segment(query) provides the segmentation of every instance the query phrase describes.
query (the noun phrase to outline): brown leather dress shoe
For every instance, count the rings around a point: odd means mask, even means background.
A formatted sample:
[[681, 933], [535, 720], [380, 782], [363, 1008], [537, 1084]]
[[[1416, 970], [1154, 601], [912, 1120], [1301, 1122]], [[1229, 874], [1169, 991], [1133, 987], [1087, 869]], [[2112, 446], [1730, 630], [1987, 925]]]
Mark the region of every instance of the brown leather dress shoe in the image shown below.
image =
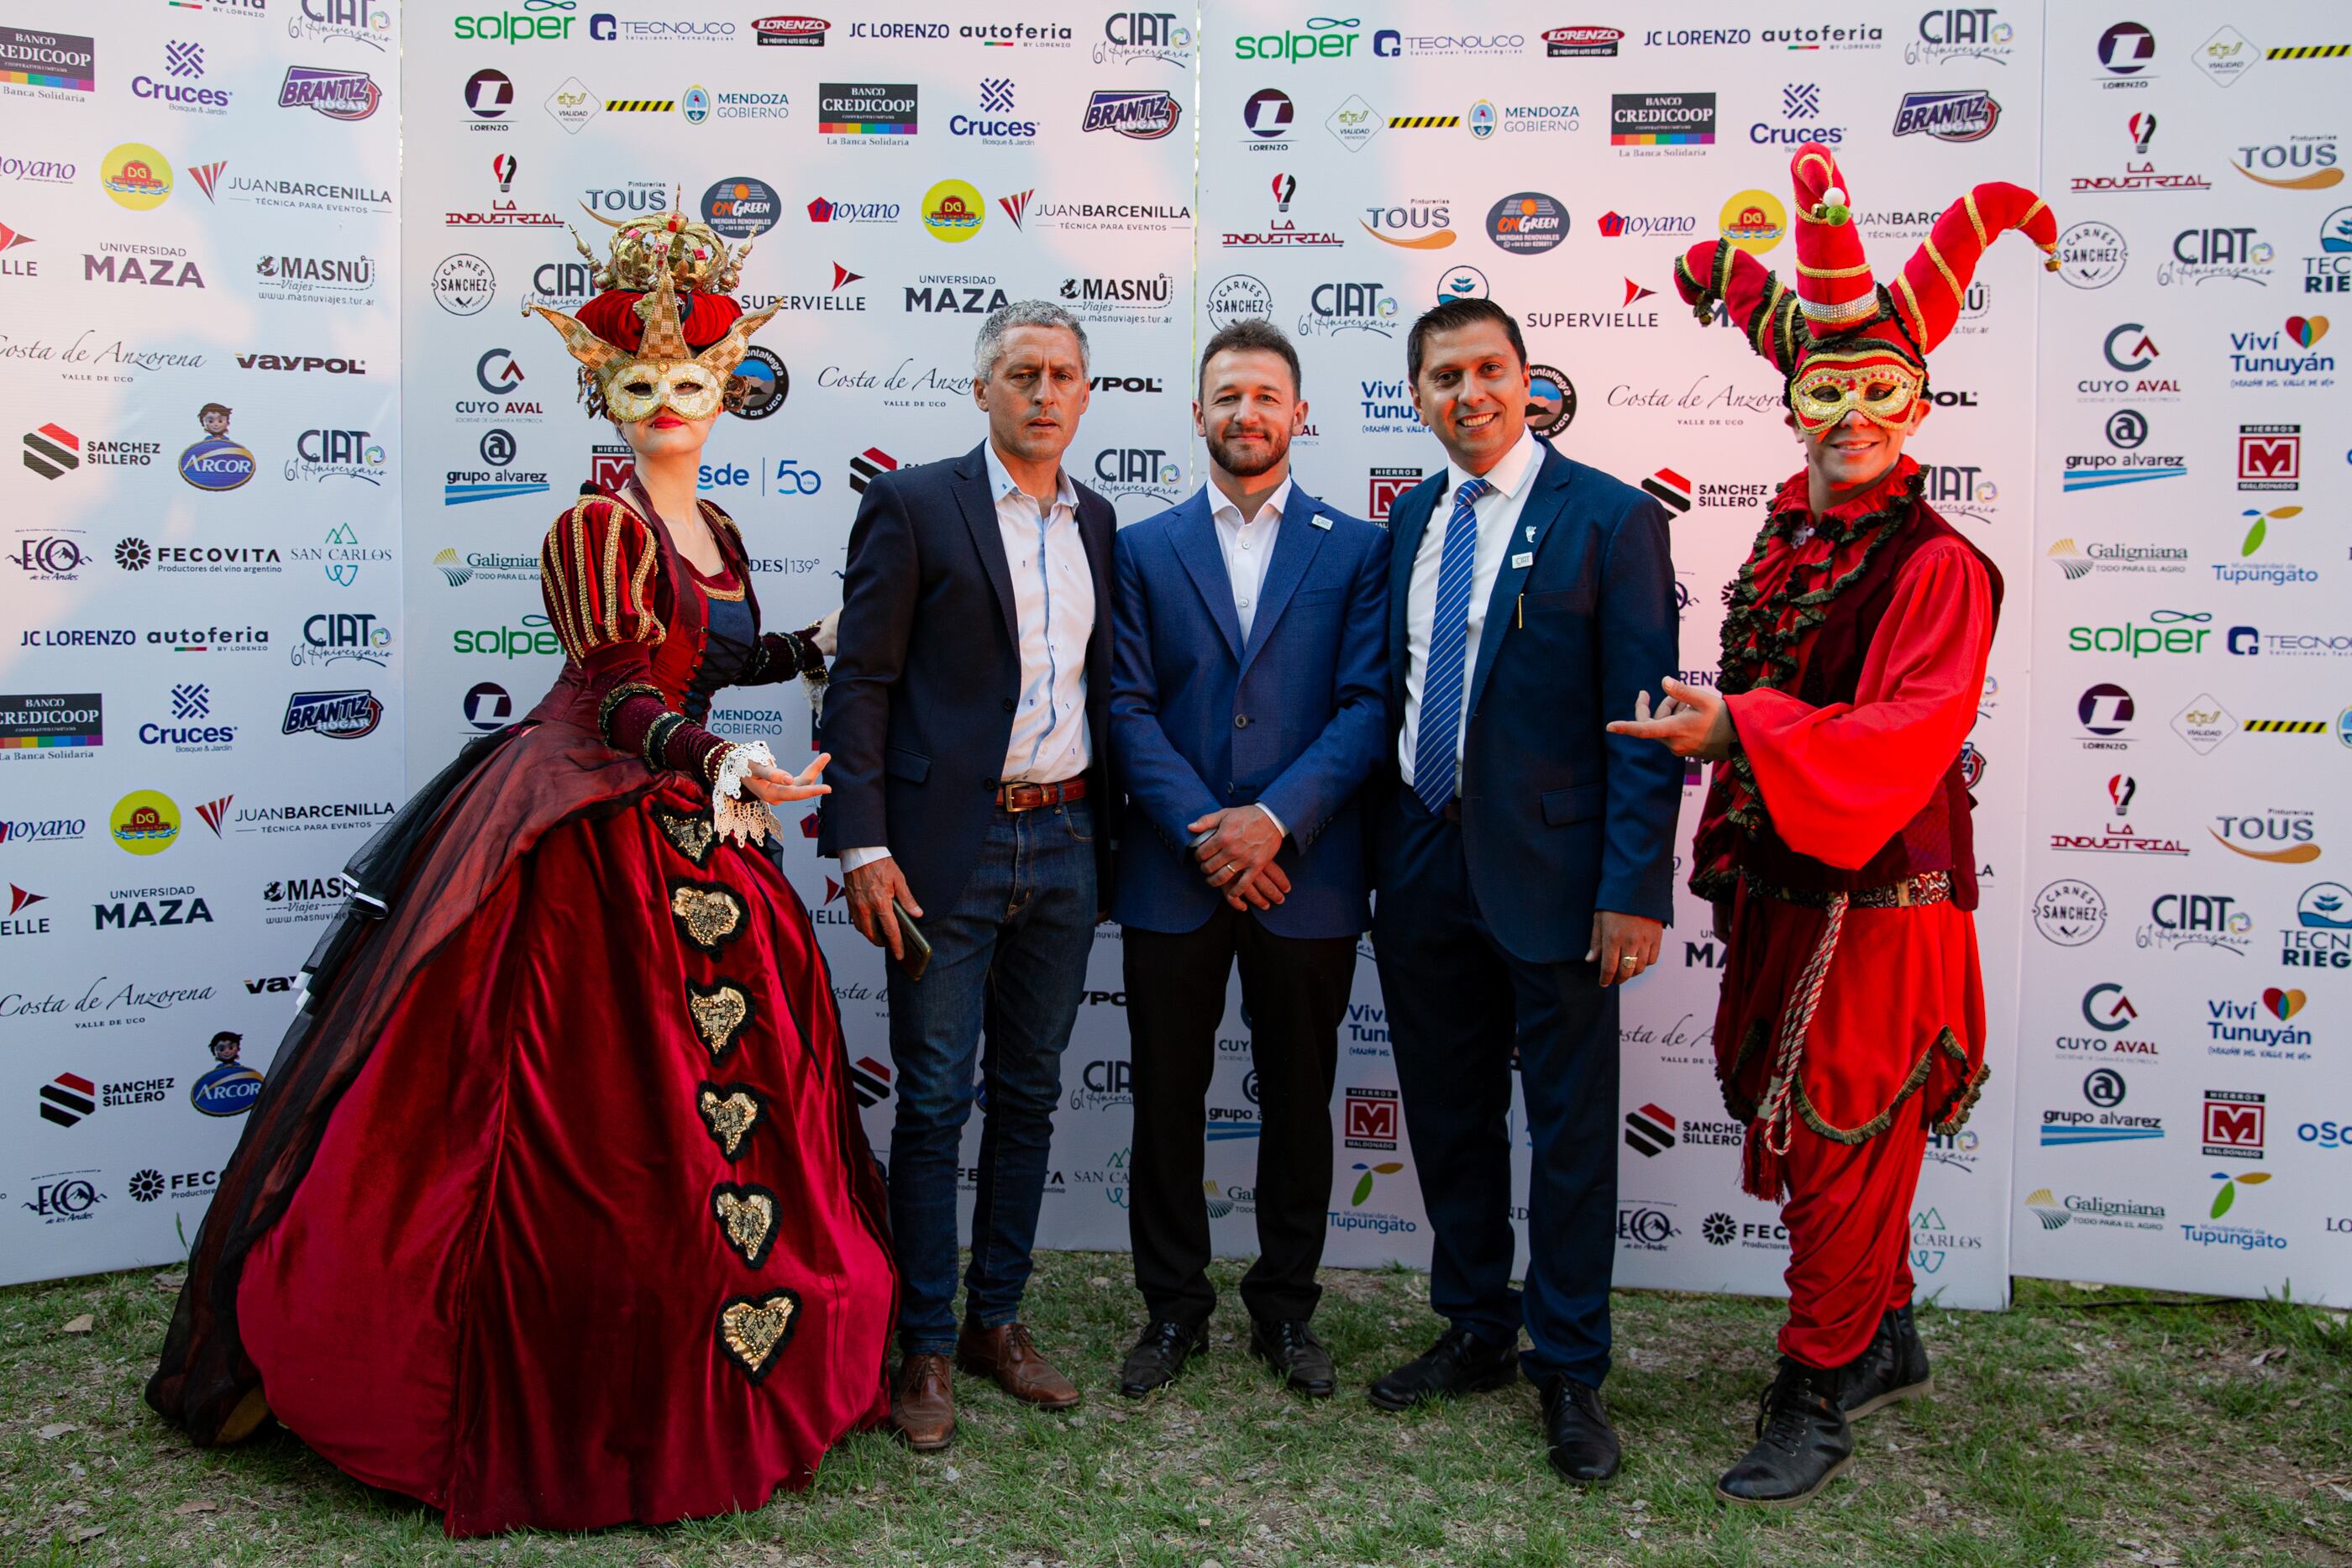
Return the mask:
[[891, 1417], [894, 1428], [909, 1448], [918, 1451], [932, 1451], [948, 1448], [956, 1426], [949, 1357], [937, 1354], [909, 1354], [903, 1357], [893, 1384]]
[[957, 1364], [968, 1372], [992, 1378], [1003, 1391], [1016, 1398], [1046, 1409], [1066, 1408], [1080, 1402], [1080, 1391], [1039, 1354], [1025, 1325], [1014, 1322], [987, 1331], [966, 1325], [960, 1338], [956, 1354]]

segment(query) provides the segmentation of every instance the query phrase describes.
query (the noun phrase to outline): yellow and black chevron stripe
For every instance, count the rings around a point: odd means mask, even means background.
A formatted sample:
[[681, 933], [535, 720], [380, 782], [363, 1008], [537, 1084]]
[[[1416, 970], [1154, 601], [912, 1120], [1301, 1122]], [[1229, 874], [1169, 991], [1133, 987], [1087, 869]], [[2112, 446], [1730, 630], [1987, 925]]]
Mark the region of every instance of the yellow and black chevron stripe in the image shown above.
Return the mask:
[[2255, 719], [2245, 722], [2244, 728], [2250, 733], [2308, 735], [2324, 733], [2327, 727], [2324, 720]]
[[2352, 44], [2273, 47], [2267, 50], [2264, 57], [2271, 60], [2292, 59], [2336, 58], [2352, 56]]
[[1387, 122], [1389, 129], [1432, 129], [1458, 128], [1461, 123], [1461, 115], [1432, 115], [1428, 116], [1391, 116]]
[[612, 112], [666, 112], [675, 110], [676, 99], [607, 99], [604, 104], [605, 110]]

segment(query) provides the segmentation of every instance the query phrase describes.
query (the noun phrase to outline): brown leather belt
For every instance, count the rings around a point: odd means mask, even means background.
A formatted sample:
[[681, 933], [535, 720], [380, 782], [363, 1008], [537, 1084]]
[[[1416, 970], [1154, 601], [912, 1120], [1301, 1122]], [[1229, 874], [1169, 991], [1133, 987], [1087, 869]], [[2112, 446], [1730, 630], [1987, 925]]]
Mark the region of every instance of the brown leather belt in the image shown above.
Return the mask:
[[1087, 792], [1083, 776], [1055, 783], [1041, 784], [1025, 782], [1004, 785], [996, 791], [995, 800], [998, 808], [1010, 812], [1022, 812], [1084, 799]]

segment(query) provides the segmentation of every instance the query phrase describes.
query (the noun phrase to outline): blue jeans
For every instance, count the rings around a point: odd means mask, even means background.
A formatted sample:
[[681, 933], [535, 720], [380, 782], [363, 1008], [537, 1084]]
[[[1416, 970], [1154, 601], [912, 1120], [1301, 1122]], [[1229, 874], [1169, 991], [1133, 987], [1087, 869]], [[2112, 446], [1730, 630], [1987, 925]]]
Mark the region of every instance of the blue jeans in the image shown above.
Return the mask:
[[897, 963], [887, 963], [890, 1041], [899, 1092], [888, 1166], [893, 1243], [903, 1278], [899, 1342], [907, 1354], [948, 1354], [953, 1348], [958, 1182], [962, 1132], [974, 1101], [975, 1061], [984, 1028], [984, 1106], [965, 1313], [971, 1325], [987, 1330], [1015, 1320], [1027, 1280], [1049, 1156], [1052, 1115], [1060, 1095], [1060, 1063], [1082, 997], [1098, 905], [1091, 806], [1085, 800], [1018, 813], [994, 811], [974, 871], [952, 910], [930, 909], [920, 925], [934, 951], [923, 979], [914, 982]]

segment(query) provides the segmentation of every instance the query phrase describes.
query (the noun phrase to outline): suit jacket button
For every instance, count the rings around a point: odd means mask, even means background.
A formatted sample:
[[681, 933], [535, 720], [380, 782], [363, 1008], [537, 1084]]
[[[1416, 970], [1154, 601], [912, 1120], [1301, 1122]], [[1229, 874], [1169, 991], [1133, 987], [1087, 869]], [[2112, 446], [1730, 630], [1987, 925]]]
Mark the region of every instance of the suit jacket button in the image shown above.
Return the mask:
[[1004, 698], [1002, 705], [1003, 711], [1010, 713], [1015, 711], [1015, 700], [1012, 698]]
[[994, 778], [987, 778], [982, 780], [983, 788], [992, 792], [995, 791], [999, 787], [999, 780]]
[[1249, 716], [1245, 715], [1238, 715], [1234, 716], [1234, 725], [1236, 729], [1245, 729], [1251, 722]]

